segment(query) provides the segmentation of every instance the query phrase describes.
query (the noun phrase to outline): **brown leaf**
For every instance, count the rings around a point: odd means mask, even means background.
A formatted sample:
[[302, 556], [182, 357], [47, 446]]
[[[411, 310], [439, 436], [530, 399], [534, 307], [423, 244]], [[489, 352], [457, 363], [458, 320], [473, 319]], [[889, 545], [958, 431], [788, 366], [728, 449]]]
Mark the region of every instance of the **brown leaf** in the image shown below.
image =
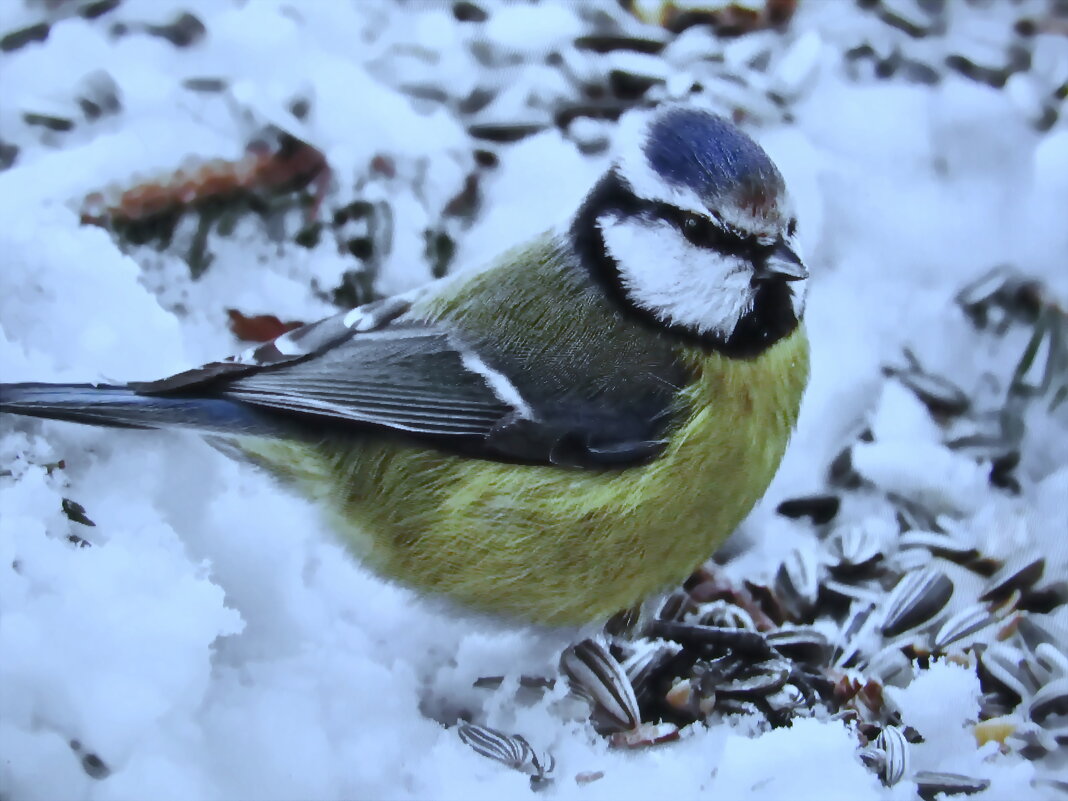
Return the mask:
[[240, 340], [248, 342], [268, 342], [285, 333], [300, 327], [305, 323], [298, 321], [283, 322], [273, 315], [259, 315], [247, 316], [235, 309], [226, 309], [227, 313], [230, 319], [230, 327], [232, 331]]

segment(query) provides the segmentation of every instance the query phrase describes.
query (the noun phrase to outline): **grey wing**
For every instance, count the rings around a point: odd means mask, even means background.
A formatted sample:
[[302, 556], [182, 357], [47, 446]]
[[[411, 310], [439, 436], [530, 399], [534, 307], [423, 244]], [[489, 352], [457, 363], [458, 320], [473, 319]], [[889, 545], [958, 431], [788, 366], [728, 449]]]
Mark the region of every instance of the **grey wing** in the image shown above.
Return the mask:
[[491, 375], [490, 370], [449, 333], [435, 326], [411, 323], [359, 334], [309, 359], [262, 370], [232, 380], [222, 392], [225, 397], [258, 406], [380, 426], [408, 433], [433, 436], [488, 436], [496, 426], [530, 411], [516, 393], [510, 402], [496, 394], [494, 387], [503, 385], [505, 378]]
[[393, 431], [440, 450], [493, 460], [586, 467], [623, 467], [650, 459], [665, 443], [647, 433], [648, 427], [616, 426], [621, 410], [603, 408], [591, 415], [586, 408], [580, 414], [549, 398], [532, 404], [487, 353], [481, 353], [458, 332], [441, 325], [406, 319], [411, 298], [391, 298], [305, 326], [227, 361], [213, 363], [160, 381], [130, 386], [145, 395], [189, 395], [223, 398], [274, 412], [296, 425], [317, 430], [324, 424], [367, 430]]

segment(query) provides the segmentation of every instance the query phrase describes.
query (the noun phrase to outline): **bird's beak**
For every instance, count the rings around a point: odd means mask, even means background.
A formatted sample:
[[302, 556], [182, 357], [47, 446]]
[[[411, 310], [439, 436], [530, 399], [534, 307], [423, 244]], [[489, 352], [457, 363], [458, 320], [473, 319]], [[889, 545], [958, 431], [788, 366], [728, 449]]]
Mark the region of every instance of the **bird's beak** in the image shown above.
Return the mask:
[[753, 279], [759, 281], [782, 280], [789, 281], [795, 281], [807, 279], [810, 275], [799, 257], [785, 242], [780, 241], [762, 264], [757, 266]]

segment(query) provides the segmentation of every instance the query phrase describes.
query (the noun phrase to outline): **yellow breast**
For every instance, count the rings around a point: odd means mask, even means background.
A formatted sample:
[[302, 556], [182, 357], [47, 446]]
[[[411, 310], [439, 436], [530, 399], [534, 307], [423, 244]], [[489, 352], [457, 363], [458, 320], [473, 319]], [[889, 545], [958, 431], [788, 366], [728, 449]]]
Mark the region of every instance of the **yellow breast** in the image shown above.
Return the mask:
[[687, 391], [686, 409], [664, 454], [649, 465], [613, 471], [586, 471], [466, 459], [420, 448], [356, 438], [310, 446], [287, 443], [247, 443], [244, 448], [260, 461], [285, 466], [287, 475], [319, 495], [335, 516], [335, 524], [357, 555], [380, 574], [423, 591], [443, 595], [474, 610], [556, 625], [579, 624], [603, 619], [683, 580], [725, 540], [764, 493], [778, 467], [795, 423], [808, 372], [808, 348], [802, 328], [749, 362], [692, 353], [697, 379]]

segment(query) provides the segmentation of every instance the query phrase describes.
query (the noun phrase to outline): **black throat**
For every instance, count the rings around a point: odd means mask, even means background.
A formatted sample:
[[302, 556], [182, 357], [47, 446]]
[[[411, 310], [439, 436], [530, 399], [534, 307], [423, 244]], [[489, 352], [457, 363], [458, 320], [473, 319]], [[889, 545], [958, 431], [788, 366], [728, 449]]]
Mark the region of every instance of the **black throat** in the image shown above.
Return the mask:
[[607, 214], [616, 214], [622, 218], [652, 214], [654, 205], [636, 197], [616, 171], [611, 169], [595, 186], [583, 202], [570, 228], [572, 241], [582, 263], [596, 282], [626, 316], [688, 344], [733, 358], [747, 359], [754, 358], [794, 331], [799, 324], [791, 302], [791, 291], [785, 281], [766, 281], [757, 285], [753, 308], [742, 316], [731, 335], [726, 338], [715, 334], [701, 332], [690, 326], [667, 323], [659, 319], [650, 311], [636, 304], [624, 287], [616, 260], [610, 255], [597, 220]]

